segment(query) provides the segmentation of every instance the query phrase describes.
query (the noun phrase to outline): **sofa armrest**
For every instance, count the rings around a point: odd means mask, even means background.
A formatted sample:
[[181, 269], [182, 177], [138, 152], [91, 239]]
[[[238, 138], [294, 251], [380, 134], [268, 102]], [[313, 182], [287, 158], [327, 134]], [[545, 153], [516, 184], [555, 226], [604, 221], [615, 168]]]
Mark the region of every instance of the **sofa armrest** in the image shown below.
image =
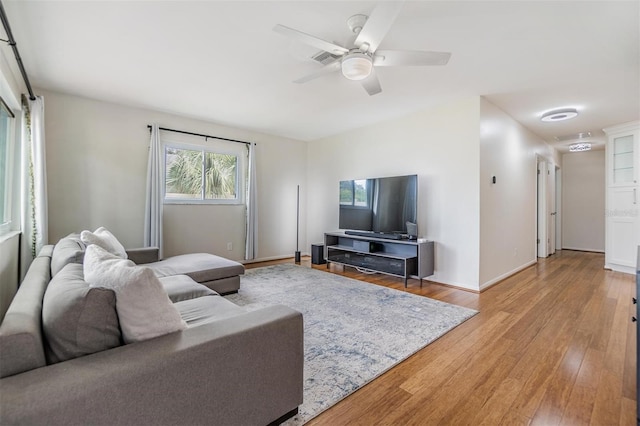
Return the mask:
[[285, 306], [273, 306], [142, 342], [120, 347], [26, 372], [0, 380], [0, 424], [154, 424], [223, 424], [228, 425], [267, 424], [296, 408], [302, 401], [303, 371], [303, 331], [302, 314]]
[[128, 258], [138, 265], [143, 264], [155, 262], [159, 261], [159, 247], [146, 247], [144, 248], [125, 249], [128, 257]]

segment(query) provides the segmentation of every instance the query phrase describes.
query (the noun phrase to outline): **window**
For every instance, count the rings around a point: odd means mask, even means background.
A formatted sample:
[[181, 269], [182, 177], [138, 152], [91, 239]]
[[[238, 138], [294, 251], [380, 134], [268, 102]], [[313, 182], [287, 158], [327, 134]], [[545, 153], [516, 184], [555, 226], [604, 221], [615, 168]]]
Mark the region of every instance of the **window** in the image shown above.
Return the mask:
[[14, 115], [4, 101], [0, 97], [0, 235], [9, 231], [11, 226], [11, 198], [13, 159], [13, 146], [12, 139], [14, 120]]
[[239, 162], [238, 155], [213, 152], [203, 148], [188, 148], [177, 146], [165, 146], [165, 202], [172, 203], [222, 203], [233, 204], [241, 202], [238, 178]]
[[369, 200], [370, 186], [367, 180], [350, 180], [348, 181], [340, 181], [340, 205], [346, 206], [365, 207], [369, 206]]

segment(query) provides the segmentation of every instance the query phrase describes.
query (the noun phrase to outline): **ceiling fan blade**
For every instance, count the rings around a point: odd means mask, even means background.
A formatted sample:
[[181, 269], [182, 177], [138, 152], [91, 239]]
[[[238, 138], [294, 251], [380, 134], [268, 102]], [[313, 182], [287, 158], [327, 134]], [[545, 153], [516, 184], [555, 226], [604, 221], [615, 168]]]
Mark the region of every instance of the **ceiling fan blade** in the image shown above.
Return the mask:
[[295, 83], [305, 83], [312, 80], [327, 74], [340, 70], [341, 66], [340, 59], [326, 65], [317, 71], [313, 73], [298, 79], [293, 82]]
[[338, 45], [291, 28], [278, 24], [273, 29], [274, 31], [286, 36], [300, 41], [304, 43], [333, 54], [341, 55], [347, 53], [348, 49]]
[[386, 1], [378, 4], [372, 12], [355, 40], [355, 46], [361, 48], [365, 42], [368, 46], [368, 51], [375, 51], [391, 27], [402, 7], [404, 1]]
[[365, 79], [361, 80], [361, 84], [370, 96], [380, 93], [382, 91], [380, 83], [374, 70], [372, 68], [371, 74]]
[[372, 61], [375, 66], [420, 66], [443, 65], [447, 64], [451, 56], [450, 52], [409, 51], [394, 50], [377, 50]]

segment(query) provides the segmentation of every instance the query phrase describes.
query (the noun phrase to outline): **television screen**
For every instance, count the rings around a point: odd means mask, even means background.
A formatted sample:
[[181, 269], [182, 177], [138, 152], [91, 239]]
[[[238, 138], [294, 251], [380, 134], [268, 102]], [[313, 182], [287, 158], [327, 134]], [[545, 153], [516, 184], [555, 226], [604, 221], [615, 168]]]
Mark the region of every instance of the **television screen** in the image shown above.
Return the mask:
[[340, 181], [339, 229], [369, 231], [379, 233], [388, 233], [407, 234], [407, 222], [416, 223], [417, 217], [417, 175], [402, 176]]

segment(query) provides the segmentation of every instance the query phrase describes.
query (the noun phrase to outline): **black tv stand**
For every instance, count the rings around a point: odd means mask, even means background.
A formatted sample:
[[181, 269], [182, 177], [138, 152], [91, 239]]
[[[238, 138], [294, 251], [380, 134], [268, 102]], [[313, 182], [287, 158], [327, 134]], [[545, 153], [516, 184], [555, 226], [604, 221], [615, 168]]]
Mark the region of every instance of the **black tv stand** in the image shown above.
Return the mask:
[[374, 233], [363, 233], [365, 236], [336, 232], [331, 233], [325, 233], [325, 240], [324, 255], [329, 269], [329, 263], [334, 263], [404, 278], [405, 288], [409, 277], [419, 278], [422, 287], [422, 279], [434, 274], [434, 241], [398, 240], [392, 240], [383, 238]]
[[396, 233], [382, 233], [370, 231], [364, 231], [348, 230], [344, 232], [346, 235], [350, 235], [366, 237], [375, 238], [394, 240], [399, 240], [403, 239], [403, 235]]

